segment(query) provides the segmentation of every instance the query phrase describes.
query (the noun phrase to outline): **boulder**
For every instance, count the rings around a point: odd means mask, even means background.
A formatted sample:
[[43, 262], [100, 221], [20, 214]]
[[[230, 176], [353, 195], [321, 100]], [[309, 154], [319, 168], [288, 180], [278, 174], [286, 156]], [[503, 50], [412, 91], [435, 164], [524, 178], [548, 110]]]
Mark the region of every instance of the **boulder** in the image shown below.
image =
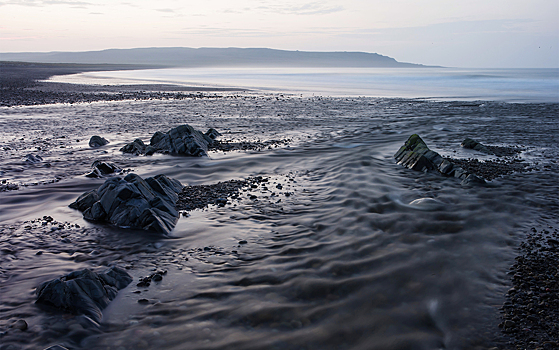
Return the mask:
[[125, 153], [131, 153], [137, 155], [144, 154], [146, 146], [142, 140], [138, 138], [132, 142], [124, 146], [119, 150]]
[[461, 144], [462, 147], [467, 149], [471, 149], [487, 154], [494, 154], [487, 147], [480, 143], [470, 138], [466, 138]]
[[150, 140], [150, 144], [146, 146], [141, 139], [137, 139], [133, 142], [126, 145], [119, 150], [126, 153], [151, 155], [155, 153], [159, 153], [201, 157], [202, 156], [207, 156], [208, 148], [220, 134], [215, 129], [211, 129], [205, 134], [195, 129], [189, 125], [185, 124], [174, 128], [165, 133], [158, 131], [154, 133]]
[[398, 164], [410, 169], [420, 171], [437, 171], [446, 176], [452, 176], [462, 180], [462, 184], [477, 183], [485, 183], [485, 181], [473, 174], [467, 172], [460, 167], [445, 159], [436, 152], [430, 150], [423, 140], [416, 134], [412, 134], [402, 147], [398, 150], [394, 156]]
[[210, 139], [214, 140], [218, 137], [223, 135], [218, 132], [218, 131], [213, 128], [211, 128], [204, 134], [210, 138]]
[[97, 160], [92, 165], [92, 172], [86, 175], [87, 177], [96, 178], [100, 178], [109, 175], [117, 174], [123, 171], [118, 166], [113, 163], [105, 162]]
[[105, 145], [109, 143], [109, 141], [102, 137], [95, 135], [90, 138], [89, 145], [90, 147], [97, 148]]
[[68, 205], [72, 208], [82, 211], [85, 219], [92, 221], [104, 221], [120, 227], [138, 228], [160, 232], [169, 235], [178, 220], [179, 214], [175, 207], [179, 194], [183, 187], [181, 183], [164, 175], [159, 175], [145, 179], [135, 174], [129, 174], [123, 179], [116, 177], [110, 178], [96, 190], [92, 190], [84, 193], [74, 202]]
[[102, 320], [102, 311], [115, 298], [119, 290], [124, 288], [132, 281], [132, 277], [125, 271], [117, 267], [112, 267], [101, 273], [95, 273], [88, 269], [72, 272], [69, 274], [44, 283], [37, 290], [37, 299], [36, 303], [51, 306], [63, 311], [78, 315], [83, 315], [87, 316], [98, 323]]

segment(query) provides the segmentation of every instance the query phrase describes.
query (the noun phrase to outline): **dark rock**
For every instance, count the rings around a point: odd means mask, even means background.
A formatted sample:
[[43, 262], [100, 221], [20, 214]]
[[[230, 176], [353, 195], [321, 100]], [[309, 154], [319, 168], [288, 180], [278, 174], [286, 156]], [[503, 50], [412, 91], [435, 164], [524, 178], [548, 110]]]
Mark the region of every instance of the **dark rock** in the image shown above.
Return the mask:
[[461, 146], [467, 149], [472, 149], [486, 154], [493, 155], [500, 157], [507, 156], [514, 156], [521, 152], [525, 150], [524, 148], [517, 146], [500, 146], [484, 145], [470, 138], [466, 138], [461, 144]]
[[151, 155], [157, 152], [159, 153], [172, 154], [191, 156], [207, 156], [208, 148], [219, 134], [216, 130], [211, 129], [205, 134], [186, 124], [174, 128], [165, 133], [158, 131], [154, 133], [150, 140], [150, 145], [146, 147], [142, 140], [137, 139], [133, 142], [126, 145], [120, 149], [122, 152], [131, 153], [138, 155], [142, 154]]
[[27, 163], [36, 164], [34, 163], [39, 163], [43, 161], [43, 158], [40, 156], [39, 155], [27, 154], [26, 156], [25, 154], [24, 161]]
[[12, 326], [11, 324], [11, 328], [20, 329], [18, 330], [24, 331], [28, 329], [28, 325], [26, 321], [22, 319], [19, 320], [17, 320]]
[[70, 208], [76, 209], [82, 211], [84, 211], [92, 206], [93, 206], [93, 204], [99, 200], [99, 197], [96, 190], [91, 190], [86, 192], [79, 196], [77, 200], [69, 205]]
[[92, 136], [89, 141], [89, 146], [95, 148], [97, 148], [105, 145], [109, 143], [109, 141], [102, 137], [95, 135], [96, 136]]
[[19, 189], [19, 185], [18, 184], [8, 183], [2, 183], [4, 184], [0, 184], [0, 192], [15, 190], [17, 190]]
[[146, 147], [144, 143], [141, 139], [137, 139], [132, 142], [124, 146], [119, 150], [125, 153], [129, 153], [137, 155], [144, 154], [145, 152]]
[[204, 134], [212, 140], [214, 140], [218, 137], [223, 135], [218, 132], [218, 131], [213, 128], [211, 128]]
[[105, 162], [97, 160], [92, 165], [92, 172], [86, 175], [87, 177], [96, 178], [100, 178], [109, 175], [122, 172], [122, 171], [123, 170], [113, 163]]
[[152, 178], [143, 179], [135, 174], [129, 174], [123, 179], [115, 177], [109, 179], [97, 189], [82, 194], [70, 207], [82, 211], [85, 219], [95, 221], [106, 221], [120, 227], [130, 227], [156, 231], [167, 234], [173, 229], [178, 219], [179, 214], [175, 207], [179, 194], [183, 187], [179, 181], [169, 178], [164, 175], [158, 175]]
[[146, 156], [150, 156], [154, 154], [157, 150], [152, 146], [150, 145], [145, 148], [145, 154]]
[[80, 270], [50, 281], [43, 283], [37, 290], [38, 299], [35, 303], [51, 306], [65, 312], [69, 312], [73, 314], [82, 314], [87, 316], [98, 323], [102, 320], [102, 310], [115, 298], [119, 290], [124, 288], [132, 281], [132, 277], [125, 271], [117, 267], [112, 267], [99, 274], [87, 269]]
[[446, 176], [452, 176], [461, 179], [463, 184], [485, 183], [485, 181], [473, 174], [467, 172], [447, 159], [445, 159], [436, 152], [429, 149], [425, 143], [417, 134], [413, 134], [397, 152], [394, 156], [398, 164], [410, 169], [420, 171], [429, 171], [434, 170]]
[[480, 143], [470, 138], [466, 138], [461, 144], [461, 146], [467, 149], [472, 149], [487, 154], [493, 154], [487, 147]]

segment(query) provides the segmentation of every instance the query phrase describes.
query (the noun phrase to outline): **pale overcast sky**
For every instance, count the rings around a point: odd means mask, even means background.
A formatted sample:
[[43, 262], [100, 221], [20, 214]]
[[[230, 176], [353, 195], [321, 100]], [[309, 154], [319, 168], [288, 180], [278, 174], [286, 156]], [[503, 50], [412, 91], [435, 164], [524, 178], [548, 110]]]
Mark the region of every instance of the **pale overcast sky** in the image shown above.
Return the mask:
[[291, 50], [324, 51], [356, 51], [373, 52], [389, 56], [403, 62], [459, 67], [559, 67], [559, 0], [425, 0], [421, 1], [401, 0], [299, 0], [270, 1], [266, 0], [160, 0], [156, 1], [136, 0], [127, 2], [86, 0], [0, 0], [0, 52], [86, 51], [113, 48], [159, 47], [262, 47]]

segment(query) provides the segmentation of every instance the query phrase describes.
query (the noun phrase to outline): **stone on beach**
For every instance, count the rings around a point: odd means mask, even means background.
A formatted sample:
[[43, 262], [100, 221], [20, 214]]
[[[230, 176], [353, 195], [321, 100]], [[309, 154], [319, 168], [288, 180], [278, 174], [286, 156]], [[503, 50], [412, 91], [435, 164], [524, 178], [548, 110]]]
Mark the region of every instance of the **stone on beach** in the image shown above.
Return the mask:
[[104, 221], [120, 227], [140, 228], [146, 230], [150, 230], [166, 234], [170, 233], [178, 220], [179, 214], [175, 206], [183, 186], [180, 182], [161, 174], [144, 180], [136, 174], [130, 174], [123, 178], [117, 177], [110, 178], [96, 190], [87, 191], [69, 206], [82, 211], [85, 219], [93, 221]]
[[36, 303], [51, 306], [63, 311], [79, 315], [81, 314], [89, 317], [93, 320], [98, 323], [102, 320], [102, 311], [115, 298], [119, 290], [124, 288], [132, 281], [132, 277], [125, 271], [117, 267], [112, 267], [101, 273], [95, 273], [88, 269], [72, 272], [69, 274], [44, 283], [37, 290], [38, 297]]
[[207, 156], [209, 146], [213, 143], [214, 139], [221, 135], [215, 129], [211, 129], [205, 134], [195, 129], [189, 125], [185, 124], [174, 128], [165, 133], [158, 131], [151, 137], [149, 145], [145, 145], [141, 139], [137, 139], [121, 148], [120, 150], [125, 153], [152, 155], [154, 153], [158, 153], [182, 155], [199, 157], [202, 156]]
[[105, 145], [109, 143], [109, 141], [102, 137], [95, 135], [90, 138], [89, 145], [90, 147], [97, 148]]
[[105, 176], [122, 172], [122, 169], [117, 166], [116, 164], [108, 162], [105, 162], [97, 160], [92, 165], [92, 172], [86, 175], [87, 177], [96, 178], [100, 178]]
[[462, 180], [462, 184], [477, 183], [485, 183], [485, 181], [473, 174], [467, 172], [460, 167], [445, 159], [436, 152], [430, 150], [423, 140], [417, 134], [413, 134], [397, 152], [394, 156], [398, 164], [410, 169], [420, 171], [428, 171], [435, 170], [446, 176], [452, 176]]

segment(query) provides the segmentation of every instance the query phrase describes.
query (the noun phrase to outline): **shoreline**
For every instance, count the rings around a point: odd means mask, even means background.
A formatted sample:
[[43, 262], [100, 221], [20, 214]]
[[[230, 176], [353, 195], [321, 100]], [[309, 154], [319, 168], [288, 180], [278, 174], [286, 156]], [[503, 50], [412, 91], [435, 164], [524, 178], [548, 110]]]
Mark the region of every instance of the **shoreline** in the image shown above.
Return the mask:
[[[0, 85], [2, 96], [0, 106], [39, 105], [54, 103], [69, 103], [128, 100], [173, 99], [210, 97], [199, 92], [231, 92], [248, 91], [240, 89], [221, 89], [185, 87], [173, 85], [134, 85], [112, 86], [97, 86], [44, 82], [37, 81], [48, 74], [57, 75], [66, 68], [67, 74], [79, 73], [72, 70], [80, 68], [68, 67], [63, 69], [59, 67], [39, 67], [37, 71], [29, 70], [25, 74], [25, 68], [18, 67], [21, 72], [12, 71], [13, 74], [4, 75], [5, 69], [4, 63], [0, 63], [2, 70]], [[532, 317], [539, 317], [533, 314], [520, 313], [524, 308], [522, 303], [516, 301], [512, 295], [519, 292], [507, 294], [502, 309], [506, 311], [501, 328], [503, 332], [502, 336], [506, 344], [502, 348], [523, 346], [533, 347], [542, 346], [543, 349], [552, 348], [554, 340], [543, 336], [539, 337], [539, 333], [530, 332], [516, 326], [536, 323]], [[516, 292], [524, 287], [516, 281], [530, 280], [531, 268], [527, 257], [532, 249], [541, 250], [541, 242], [537, 239], [548, 239], [546, 235], [536, 236], [524, 233], [523, 243], [517, 248], [521, 249], [516, 262], [511, 268], [516, 273], [511, 276], [510, 286], [514, 286]], [[557, 287], [553, 287], [556, 289], [544, 290], [546, 294], [545, 299], [551, 305], [557, 305]], [[544, 315], [545, 320], [557, 324], [557, 313]], [[547, 251], [551, 258], [547, 260], [557, 263], [557, 249]], [[539, 274], [551, 274], [552, 264], [547, 263], [547, 271]], [[546, 269], [546, 264], [537, 265]], [[557, 235], [555, 230], [554, 235], [556, 241]], [[553, 275], [557, 276], [556, 270]], [[522, 315], [526, 315], [525, 320]], [[94, 67], [89, 68], [93, 71]]]
[[107, 101], [166, 99], [203, 98], [203, 93], [220, 92], [245, 92], [249, 90], [238, 88], [221, 88], [186, 86], [167, 84], [99, 85], [94, 85], [63, 83], [44, 81], [53, 76], [60, 75], [66, 75], [98, 71], [128, 70], [166, 68], [140, 65], [88, 64], [57, 64], [14, 62], [0, 62], [0, 107], [5, 107], [39, 105], [63, 103], [83, 103]]

